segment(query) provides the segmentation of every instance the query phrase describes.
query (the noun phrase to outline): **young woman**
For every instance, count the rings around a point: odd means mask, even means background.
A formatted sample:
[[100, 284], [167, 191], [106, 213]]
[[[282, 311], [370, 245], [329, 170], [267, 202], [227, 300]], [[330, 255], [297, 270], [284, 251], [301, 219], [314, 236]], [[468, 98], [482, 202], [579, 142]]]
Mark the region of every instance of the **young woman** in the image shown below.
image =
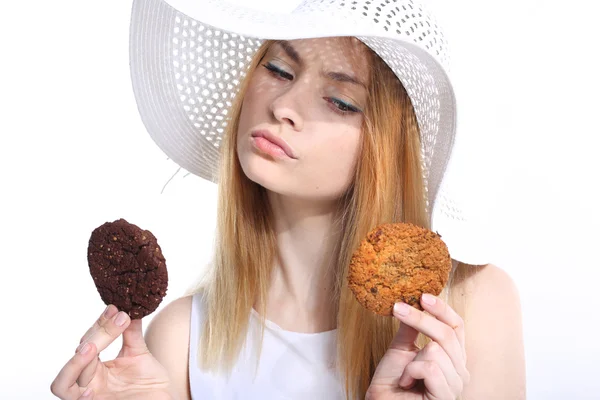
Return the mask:
[[[431, 220], [443, 221], [444, 200], [440, 188], [454, 138], [455, 108], [451, 84], [444, 70], [445, 41], [434, 21], [413, 1], [305, 2], [292, 14], [264, 14], [215, 2], [135, 0], [132, 24], [132, 77], [140, 111], [153, 138], [183, 168], [219, 183], [218, 227], [214, 263], [195, 294], [175, 300], [154, 317], [143, 338], [141, 324], [110, 305], [83, 337], [77, 351], [52, 383], [52, 392], [62, 399], [321, 399], [354, 398], [385, 399], [520, 399], [526, 396], [519, 298], [513, 283], [501, 269], [479, 262], [477, 235], [469, 236], [448, 224], [440, 224], [454, 262], [450, 282], [441, 296], [424, 295], [420, 302], [426, 312], [398, 303], [392, 317], [380, 317], [360, 307], [345, 284], [349, 259], [360, 240], [377, 224], [403, 221], [438, 230]], [[123, 348], [116, 360], [100, 362], [98, 354], [122, 334]]]

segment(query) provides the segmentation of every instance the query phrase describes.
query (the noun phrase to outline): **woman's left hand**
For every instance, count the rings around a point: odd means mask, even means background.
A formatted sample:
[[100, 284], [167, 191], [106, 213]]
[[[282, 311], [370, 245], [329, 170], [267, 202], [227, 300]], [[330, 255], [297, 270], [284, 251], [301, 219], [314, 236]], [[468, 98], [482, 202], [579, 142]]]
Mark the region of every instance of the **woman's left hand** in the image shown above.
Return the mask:
[[[389, 348], [379, 363], [372, 379], [366, 398], [372, 400], [400, 399], [405, 400], [454, 400], [460, 395], [470, 378], [466, 365], [465, 337], [463, 320], [451, 307], [437, 297], [425, 294], [421, 300], [422, 308], [431, 315], [399, 302], [394, 308], [394, 316], [402, 323]], [[433, 340], [421, 350], [415, 344], [419, 331]]]

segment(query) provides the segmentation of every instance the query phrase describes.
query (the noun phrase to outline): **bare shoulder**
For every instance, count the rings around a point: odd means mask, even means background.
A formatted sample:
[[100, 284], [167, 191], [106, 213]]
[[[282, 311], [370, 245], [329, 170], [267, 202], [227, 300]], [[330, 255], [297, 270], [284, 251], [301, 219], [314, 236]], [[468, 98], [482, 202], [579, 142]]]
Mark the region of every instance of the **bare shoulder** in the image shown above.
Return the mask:
[[483, 300], [492, 298], [492, 295], [502, 295], [518, 301], [519, 297], [517, 288], [513, 280], [506, 271], [492, 264], [482, 265], [483, 266], [470, 265], [459, 263], [457, 273], [456, 271], [454, 284], [458, 293], [463, 296], [467, 296], [467, 301], [472, 300], [487, 293]]
[[192, 296], [187, 296], [178, 299], [165, 306], [152, 320], [148, 326], [145, 335], [146, 342], [150, 351], [153, 355], [168, 371], [172, 382], [181, 399], [190, 399], [189, 388], [188, 361], [190, 337], [190, 318], [192, 303]]
[[525, 399], [525, 366], [520, 298], [517, 287], [511, 277], [503, 270], [495, 265], [475, 266], [459, 264], [454, 284], [453, 302], [460, 305], [456, 309], [464, 317], [467, 357], [467, 366], [471, 374], [471, 381], [462, 395], [465, 400], [483, 398], [490, 399]]

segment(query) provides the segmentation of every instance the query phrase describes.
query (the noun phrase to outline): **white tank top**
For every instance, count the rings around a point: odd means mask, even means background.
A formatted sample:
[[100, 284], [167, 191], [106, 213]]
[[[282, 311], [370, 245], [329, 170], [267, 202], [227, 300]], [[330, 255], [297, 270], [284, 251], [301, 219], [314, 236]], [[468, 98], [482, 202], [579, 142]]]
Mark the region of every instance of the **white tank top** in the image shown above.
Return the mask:
[[204, 321], [204, 303], [200, 294], [195, 294], [192, 301], [190, 335], [189, 372], [191, 396], [193, 400], [220, 399], [226, 400], [233, 399], [256, 400], [273, 399], [287, 399], [291, 400], [302, 399], [345, 399], [342, 382], [334, 366], [336, 341], [335, 330], [314, 334], [293, 332], [284, 330], [271, 321], [266, 321], [263, 345], [259, 363], [256, 370], [256, 339], [259, 335], [260, 321], [258, 313], [252, 309], [246, 342], [229, 377], [208, 372], [199, 368], [197, 358], [199, 339]]

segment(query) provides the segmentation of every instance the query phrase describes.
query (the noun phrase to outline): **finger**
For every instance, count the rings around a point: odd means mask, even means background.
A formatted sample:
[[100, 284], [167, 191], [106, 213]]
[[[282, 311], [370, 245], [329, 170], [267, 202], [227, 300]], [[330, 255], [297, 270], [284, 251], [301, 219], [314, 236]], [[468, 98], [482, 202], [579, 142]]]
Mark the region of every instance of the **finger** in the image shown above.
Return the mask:
[[454, 367], [449, 357], [439, 344], [435, 342], [429, 342], [417, 355], [413, 361], [429, 361], [437, 363], [443, 374], [448, 385], [454, 393], [461, 393], [464, 385], [463, 381]]
[[463, 348], [460, 344], [453, 328], [437, 319], [404, 303], [397, 303], [394, 308], [394, 314], [401, 322], [414, 328], [429, 337], [434, 341], [441, 345], [444, 350], [449, 356], [455, 368], [461, 377], [467, 377], [468, 373], [466, 369]]
[[114, 316], [118, 311], [117, 307], [113, 305], [108, 305], [101, 315], [80, 339], [80, 344], [82, 343], [93, 333], [101, 326], [102, 326]]
[[73, 400], [77, 399], [81, 396], [82, 390], [76, 382], [83, 369], [97, 356], [97, 351], [94, 344], [88, 344], [87, 346], [83, 346], [80, 351], [73, 356], [65, 365], [61, 370], [51, 385], [51, 392], [56, 396], [64, 400]]
[[453, 328], [461, 346], [462, 347], [465, 360], [466, 360], [465, 335], [464, 326], [464, 321], [456, 311], [445, 302], [442, 300], [430, 294], [422, 294], [421, 304], [426, 311], [442, 322]]
[[129, 325], [131, 321], [130, 317], [124, 312], [119, 312], [102, 325], [89, 336], [78, 348], [78, 349], [86, 343], [95, 343], [98, 353], [102, 352], [109, 345], [117, 338], [118, 338]]
[[123, 333], [123, 344], [119, 356], [135, 357], [145, 353], [149, 352], [145, 340], [143, 336], [142, 326], [142, 322], [141, 318], [136, 320], [132, 320], [130, 325]]
[[89, 385], [89, 384], [96, 374], [96, 370], [98, 367], [100, 362], [99, 357], [94, 358], [83, 370], [77, 380], [77, 384], [81, 387], [85, 387]]
[[403, 374], [399, 381], [399, 385], [401, 388], [405, 388], [409, 387], [408, 381], [423, 380], [427, 392], [431, 393], [434, 398], [445, 399], [455, 398], [445, 379], [443, 374], [438, 364], [432, 361], [413, 361], [407, 365]]
[[94, 396], [94, 391], [90, 388], [89, 388], [84, 391], [81, 396], [78, 400], [92, 400]]
[[[118, 311], [117, 307], [113, 305], [108, 305], [107, 307], [101, 315], [84, 335], [81, 339], [80, 346], [84, 344], [90, 337], [107, 323], [110, 322], [111, 318], [115, 316]], [[89, 363], [84, 369], [77, 380], [77, 384], [82, 387], [87, 386], [94, 377], [96, 373], [96, 370], [100, 362], [99, 358], [97, 357]]]

